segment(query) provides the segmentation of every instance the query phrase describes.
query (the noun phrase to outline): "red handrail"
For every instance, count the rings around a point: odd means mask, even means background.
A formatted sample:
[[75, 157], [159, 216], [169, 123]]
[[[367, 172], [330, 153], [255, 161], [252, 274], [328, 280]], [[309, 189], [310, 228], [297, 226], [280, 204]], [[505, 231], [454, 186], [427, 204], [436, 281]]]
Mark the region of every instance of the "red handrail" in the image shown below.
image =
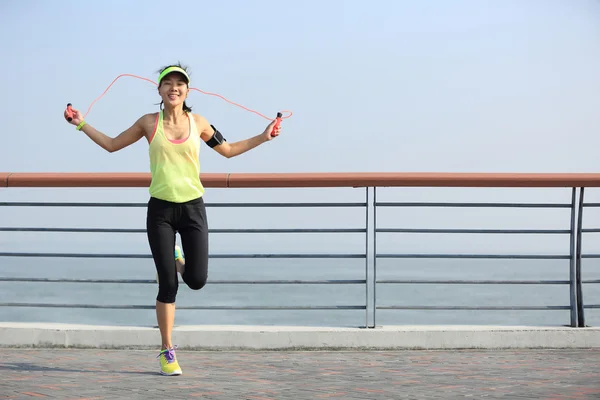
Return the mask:
[[[256, 188], [313, 187], [385, 187], [532, 187], [600, 187], [600, 173], [442, 173], [396, 172], [348, 172], [344, 173], [213, 173], [201, 174], [201, 179], [205, 187], [222, 188], [226, 187], [237, 188]], [[0, 187], [148, 187], [150, 183], [150, 173], [52, 173], [0, 172]]]

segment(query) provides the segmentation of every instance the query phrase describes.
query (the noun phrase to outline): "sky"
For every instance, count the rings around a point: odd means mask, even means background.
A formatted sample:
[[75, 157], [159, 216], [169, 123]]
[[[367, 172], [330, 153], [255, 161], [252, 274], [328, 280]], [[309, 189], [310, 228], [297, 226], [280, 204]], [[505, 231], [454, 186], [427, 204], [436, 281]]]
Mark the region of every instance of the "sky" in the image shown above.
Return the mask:
[[[197, 1], [168, 6], [166, 1], [110, 1], [97, 2], [24, 0], [0, 2], [0, 33], [4, 37], [0, 67], [5, 95], [0, 98], [5, 133], [0, 152], [1, 172], [148, 171], [147, 144], [142, 141], [116, 154], [107, 154], [62, 119], [67, 102], [85, 111], [119, 74], [129, 73], [155, 80], [160, 66], [180, 61], [190, 67], [194, 87], [223, 96], [270, 117], [280, 110], [291, 110], [294, 116], [284, 121], [282, 137], [240, 157], [226, 160], [206, 147], [201, 155], [202, 172], [339, 172], [369, 171], [596, 172], [600, 100], [600, 0], [530, 0], [322, 1]], [[157, 111], [159, 98], [153, 83], [127, 77], [119, 79], [92, 109], [85, 120], [103, 132], [114, 137], [145, 113]], [[270, 121], [216, 98], [192, 91], [189, 103], [224, 133], [230, 142], [260, 133]]]
[[[23, 0], [0, 2], [0, 34], [3, 38], [0, 68], [5, 96], [0, 96], [3, 130], [0, 148], [0, 172], [149, 172], [147, 144], [143, 141], [109, 155], [62, 118], [67, 102], [85, 112], [119, 74], [129, 73], [155, 80], [159, 67], [180, 61], [191, 69], [193, 87], [212, 92], [273, 118], [279, 110], [292, 110], [292, 117], [283, 121], [282, 136], [239, 157], [227, 160], [204, 145], [201, 151], [201, 172], [543, 172], [597, 172], [600, 119], [600, 0], [444, 0], [304, 1], [238, 0], [174, 2], [156, 1], [104, 1], [100, 2]], [[124, 76], [95, 104], [85, 120], [109, 136], [116, 136], [145, 113], [156, 112], [160, 100], [153, 84]], [[192, 91], [189, 104], [233, 142], [262, 133], [270, 121], [215, 97]], [[237, 200], [265, 198], [264, 192], [248, 190], [230, 195]], [[1, 195], [6, 199], [24, 198], [26, 191], [8, 190]], [[44, 191], [44, 199], [62, 195], [65, 191]], [[128, 199], [145, 200], [148, 194], [137, 192]], [[570, 201], [570, 192], [561, 190], [560, 201]], [[422, 191], [425, 200], [445, 200]], [[124, 190], [108, 200], [127, 197]], [[425, 213], [431, 226], [439, 220]], [[536, 199], [545, 198], [545, 191], [538, 191]], [[94, 200], [99, 191], [88, 191]], [[473, 200], [468, 193], [459, 199]], [[363, 199], [363, 191], [353, 197]]]

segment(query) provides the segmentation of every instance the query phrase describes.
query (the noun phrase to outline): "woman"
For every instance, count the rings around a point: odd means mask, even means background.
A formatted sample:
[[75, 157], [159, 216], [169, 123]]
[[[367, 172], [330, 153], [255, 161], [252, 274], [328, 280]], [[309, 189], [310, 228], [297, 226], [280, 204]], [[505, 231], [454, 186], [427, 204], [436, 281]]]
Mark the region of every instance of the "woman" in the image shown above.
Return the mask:
[[[200, 173], [199, 155], [201, 140], [224, 157], [230, 158], [242, 154], [279, 135], [280, 127], [274, 128], [276, 120], [272, 121], [262, 133], [248, 139], [228, 144], [219, 131], [203, 117], [193, 113], [185, 101], [189, 93], [190, 78], [186, 68], [179, 65], [171, 65], [160, 70], [158, 81], [158, 92], [162, 100], [160, 112], [143, 115], [129, 128], [114, 138], [106, 135], [84, 121], [80, 111], [73, 109], [71, 124], [84, 133], [99, 146], [111, 153], [122, 149], [145, 137], [148, 142], [152, 181], [149, 188], [150, 198], [148, 203], [146, 224], [148, 241], [156, 268], [159, 288], [156, 300], [156, 313], [163, 346], [158, 356], [162, 375], [181, 375], [182, 371], [177, 360], [171, 338], [175, 312], [175, 303], [178, 286], [178, 271], [186, 285], [196, 291], [206, 285], [208, 264], [208, 231], [205, 207], [203, 199], [204, 189], [199, 177]], [[175, 236], [176, 232], [180, 234], [185, 260], [176, 244]]]

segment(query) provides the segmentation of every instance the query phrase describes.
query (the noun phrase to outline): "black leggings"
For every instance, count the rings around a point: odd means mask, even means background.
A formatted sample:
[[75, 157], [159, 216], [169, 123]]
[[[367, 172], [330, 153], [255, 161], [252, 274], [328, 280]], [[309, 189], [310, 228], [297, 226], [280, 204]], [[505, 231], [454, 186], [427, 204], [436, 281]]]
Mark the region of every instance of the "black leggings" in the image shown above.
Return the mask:
[[146, 224], [148, 241], [158, 274], [159, 286], [157, 300], [164, 303], [175, 303], [178, 287], [178, 281], [174, 251], [176, 240], [176, 232], [180, 233], [185, 262], [185, 267], [182, 279], [192, 290], [198, 290], [205, 286], [207, 280], [208, 264], [208, 230], [205, 206], [202, 197], [183, 203], [174, 203], [151, 197], [148, 203]]

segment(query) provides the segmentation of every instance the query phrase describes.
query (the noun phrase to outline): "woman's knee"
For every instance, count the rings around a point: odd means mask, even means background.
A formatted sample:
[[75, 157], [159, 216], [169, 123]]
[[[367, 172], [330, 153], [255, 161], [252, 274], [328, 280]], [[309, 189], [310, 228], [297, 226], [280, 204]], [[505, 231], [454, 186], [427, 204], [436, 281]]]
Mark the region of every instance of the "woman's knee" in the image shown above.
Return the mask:
[[207, 281], [207, 275], [205, 274], [198, 274], [191, 276], [191, 274], [183, 274], [185, 275], [184, 280], [190, 289], [195, 290], [200, 290], [206, 285]]
[[205, 278], [200, 278], [198, 279], [194, 279], [187, 282], [187, 285], [193, 290], [199, 290], [203, 288], [206, 284], [207, 283], [207, 279]]

